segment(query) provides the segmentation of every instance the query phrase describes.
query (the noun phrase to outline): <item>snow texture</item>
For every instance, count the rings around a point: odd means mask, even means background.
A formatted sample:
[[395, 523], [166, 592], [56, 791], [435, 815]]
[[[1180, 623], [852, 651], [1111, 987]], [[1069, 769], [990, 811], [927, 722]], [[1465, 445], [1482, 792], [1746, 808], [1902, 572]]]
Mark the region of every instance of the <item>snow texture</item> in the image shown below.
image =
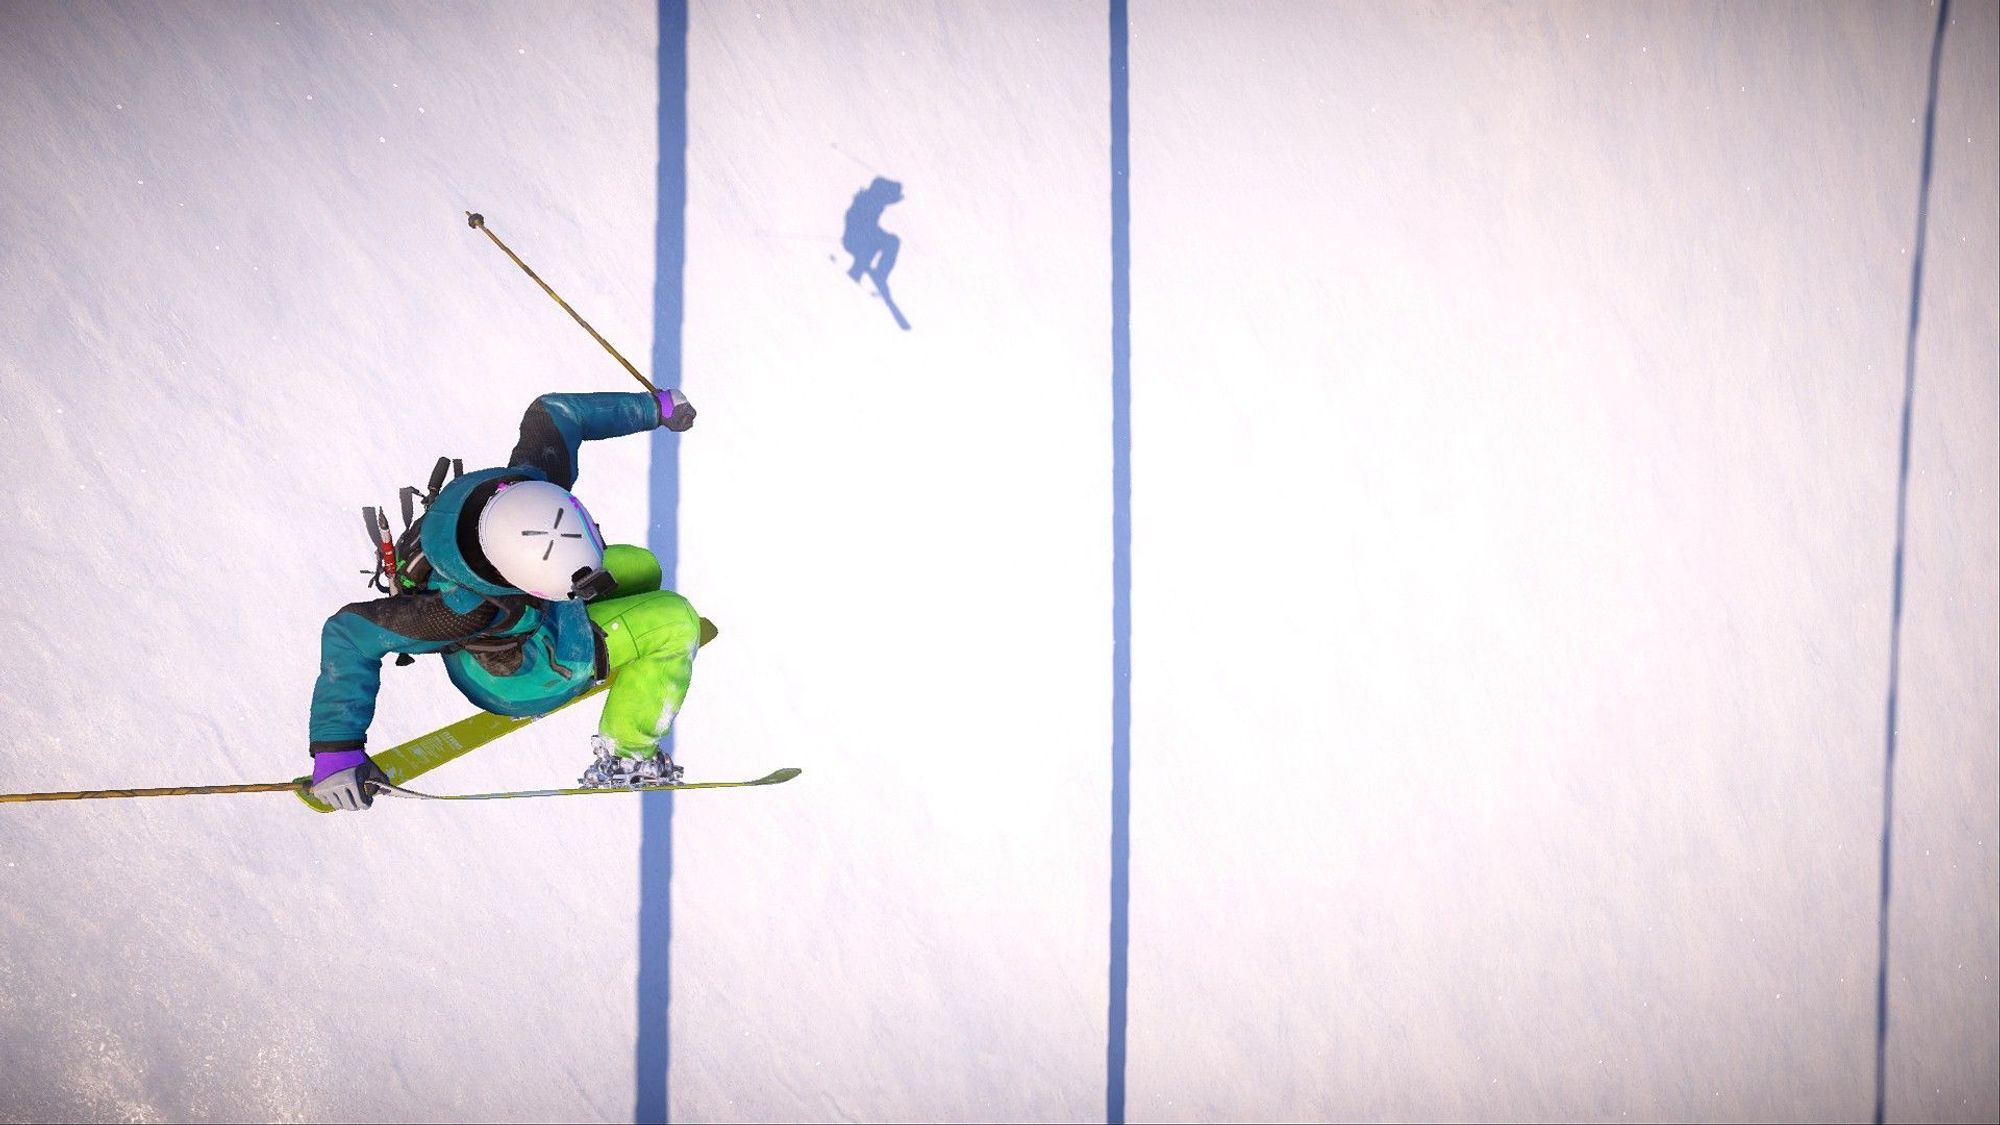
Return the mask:
[[[1133, 748], [1128, 1113], [1135, 1120], [1857, 1119], [1872, 1112], [1885, 733], [1903, 384], [1932, 5], [1163, 4], [1131, 11]], [[694, 431], [588, 445], [577, 489], [615, 542], [677, 524], [680, 590], [719, 625], [680, 721], [681, 759], [698, 778], [805, 768], [789, 786], [677, 799], [671, 950], [670, 1107], [675, 1120], [1097, 1120], [1105, 1114], [1111, 708], [1111, 231], [1106, 10], [1076, 3], [825, 3], [695, 3], [689, 18], [684, 374]], [[634, 384], [462, 216], [474, 209], [630, 359], [654, 354], [656, 151], [658, 13], [648, 4], [109, 4], [0, 2], [0, 569], [20, 588], [0, 609], [0, 792], [276, 780], [302, 772], [319, 622], [364, 590], [360, 505], [389, 504], [442, 453], [498, 464], [535, 394]], [[634, 1109], [640, 798], [414, 806], [317, 817], [281, 794], [0, 807], [0, 1120], [631, 1120]], [[2000, 1107], [2000, 47], [1995, 5], [1964, 3], [1944, 41], [1911, 444], [1889, 964], [1888, 1116], [1991, 1121]], [[595, 707], [582, 707], [435, 774], [450, 792], [565, 782], [587, 762]], [[878, 174], [905, 185], [881, 223], [903, 241], [892, 284], [904, 332], [838, 245], [848, 202]], [[434, 660], [386, 672], [378, 746], [466, 713]], [[655, 512], [647, 472], [678, 445], [679, 505]]]

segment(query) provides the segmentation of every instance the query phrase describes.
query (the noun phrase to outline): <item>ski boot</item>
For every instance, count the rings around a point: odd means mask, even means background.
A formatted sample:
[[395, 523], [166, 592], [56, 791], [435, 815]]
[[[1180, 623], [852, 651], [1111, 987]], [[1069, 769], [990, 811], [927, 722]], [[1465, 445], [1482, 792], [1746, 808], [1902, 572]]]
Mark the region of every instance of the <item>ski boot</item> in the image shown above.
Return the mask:
[[579, 779], [579, 787], [593, 789], [637, 789], [673, 785], [681, 782], [683, 771], [660, 747], [649, 757], [627, 757], [619, 754], [616, 745], [602, 735], [593, 736], [594, 760]]

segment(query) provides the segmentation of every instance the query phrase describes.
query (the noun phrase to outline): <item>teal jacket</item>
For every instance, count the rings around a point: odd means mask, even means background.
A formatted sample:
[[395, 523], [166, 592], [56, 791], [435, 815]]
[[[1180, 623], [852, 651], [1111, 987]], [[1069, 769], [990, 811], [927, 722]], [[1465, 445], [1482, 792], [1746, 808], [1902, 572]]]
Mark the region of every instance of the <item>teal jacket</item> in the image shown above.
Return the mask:
[[347, 605], [328, 619], [322, 630], [320, 668], [310, 707], [311, 752], [364, 748], [380, 685], [381, 661], [390, 654], [442, 654], [451, 680], [477, 707], [496, 713], [519, 716], [540, 715], [583, 692], [606, 673], [603, 643], [580, 600], [539, 600], [508, 584], [478, 555], [476, 513], [502, 482], [544, 479], [569, 490], [574, 484], [580, 443], [648, 431], [663, 423], [655, 396], [639, 393], [544, 394], [524, 414], [519, 441], [505, 467], [465, 474], [444, 487], [423, 516], [419, 542], [430, 569], [419, 587], [397, 595]]

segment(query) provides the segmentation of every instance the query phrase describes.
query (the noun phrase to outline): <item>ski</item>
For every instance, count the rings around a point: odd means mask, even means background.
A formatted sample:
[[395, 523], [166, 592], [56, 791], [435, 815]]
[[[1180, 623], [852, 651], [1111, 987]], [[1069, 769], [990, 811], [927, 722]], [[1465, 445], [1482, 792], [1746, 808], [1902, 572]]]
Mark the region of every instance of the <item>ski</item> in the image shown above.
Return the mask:
[[566, 788], [463, 794], [428, 794], [393, 785], [378, 789], [378, 794], [421, 800], [496, 800], [545, 797], [641, 793], [703, 789], [737, 788], [780, 784], [799, 776], [803, 770], [795, 767], [786, 767], [754, 780], [685, 782], [646, 786], [591, 788]]
[[[424, 735], [369, 755], [392, 785], [400, 786], [512, 732], [605, 692], [616, 675], [540, 716], [513, 717], [482, 711]], [[309, 776], [295, 779], [297, 797], [315, 812], [330, 813], [336, 810], [311, 795]], [[719, 633], [714, 624], [702, 618], [699, 643], [704, 646]]]
[[[608, 681], [592, 688], [542, 716], [512, 717], [481, 711], [440, 729], [369, 755], [392, 784], [399, 785], [417, 778], [513, 731], [602, 693], [609, 686]], [[296, 791], [301, 801], [316, 812], [330, 813], [336, 810], [312, 796], [309, 790], [310, 777], [295, 779], [302, 787]]]

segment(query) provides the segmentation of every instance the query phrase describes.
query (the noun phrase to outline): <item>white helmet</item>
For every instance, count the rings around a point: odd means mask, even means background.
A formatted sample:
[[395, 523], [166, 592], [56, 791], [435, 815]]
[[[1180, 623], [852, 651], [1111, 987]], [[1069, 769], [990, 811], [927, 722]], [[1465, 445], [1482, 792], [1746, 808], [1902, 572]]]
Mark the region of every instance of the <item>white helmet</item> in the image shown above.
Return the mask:
[[562, 487], [546, 481], [527, 480], [503, 484], [478, 515], [477, 539], [481, 553], [507, 582], [537, 598], [559, 600], [570, 597], [574, 581], [603, 566], [604, 547], [596, 526], [578, 499]]

